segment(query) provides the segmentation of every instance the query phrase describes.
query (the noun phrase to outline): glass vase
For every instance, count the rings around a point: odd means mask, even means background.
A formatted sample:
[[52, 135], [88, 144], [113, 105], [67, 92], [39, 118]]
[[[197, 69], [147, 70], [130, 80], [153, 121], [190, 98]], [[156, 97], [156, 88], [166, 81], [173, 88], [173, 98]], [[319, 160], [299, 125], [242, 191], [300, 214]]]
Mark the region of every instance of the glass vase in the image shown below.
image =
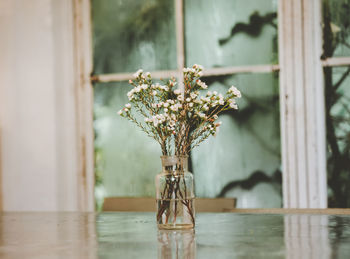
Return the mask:
[[195, 216], [194, 201], [195, 197], [194, 192], [194, 181], [193, 174], [188, 171], [188, 156], [161, 156], [162, 164], [162, 172], [156, 176], [156, 188], [157, 210], [157, 223], [159, 229], [192, 229], [195, 225]]

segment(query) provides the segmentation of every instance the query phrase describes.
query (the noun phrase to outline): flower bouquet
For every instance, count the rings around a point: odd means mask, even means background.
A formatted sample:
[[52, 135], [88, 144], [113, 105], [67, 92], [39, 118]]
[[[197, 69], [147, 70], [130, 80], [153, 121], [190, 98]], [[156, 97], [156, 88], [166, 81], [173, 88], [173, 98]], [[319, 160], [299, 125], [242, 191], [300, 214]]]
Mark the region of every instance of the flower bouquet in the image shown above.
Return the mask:
[[[150, 137], [154, 139], [161, 145], [162, 155], [163, 172], [156, 177], [158, 209], [157, 218], [159, 228], [189, 228], [194, 226], [194, 213], [193, 200], [194, 196], [193, 177], [191, 173], [187, 172], [187, 158], [190, 151], [204, 141], [210, 136], [218, 133], [221, 122], [217, 122], [219, 113], [231, 109], [238, 109], [235, 99], [241, 97], [241, 93], [233, 86], [223, 95], [214, 91], [208, 91], [202, 95], [202, 90], [206, 90], [208, 86], [200, 78], [204, 72], [202, 66], [194, 64], [191, 68], [183, 68], [183, 85], [177, 86], [176, 78], [172, 78], [162, 84], [154, 82], [149, 72], [145, 73], [139, 69], [135, 74], [135, 80], [128, 81], [134, 88], [127, 94], [129, 102], [117, 113], [133, 122]], [[139, 120], [140, 116], [144, 118]]]

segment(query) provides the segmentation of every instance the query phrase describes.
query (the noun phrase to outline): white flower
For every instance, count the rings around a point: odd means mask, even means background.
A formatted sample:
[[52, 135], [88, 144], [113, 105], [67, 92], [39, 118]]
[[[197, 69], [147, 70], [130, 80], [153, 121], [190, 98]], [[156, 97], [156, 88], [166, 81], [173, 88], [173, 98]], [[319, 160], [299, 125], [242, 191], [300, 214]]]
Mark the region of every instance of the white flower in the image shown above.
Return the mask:
[[180, 101], [184, 101], [182, 100], [184, 99], [182, 95], [180, 95], [176, 98]]
[[207, 89], [208, 86], [203, 82], [201, 80], [197, 80], [196, 84], [197, 82], [197, 86], [198, 85], [203, 89]]
[[151, 104], [152, 108], [157, 108], [157, 104], [155, 103], [153, 103]]
[[157, 91], [153, 91], [152, 94], [154, 96], [158, 95], [157, 94]]
[[140, 92], [141, 91], [141, 87], [139, 86], [138, 86], [133, 90], [136, 92]]
[[144, 72], [142, 71], [144, 70], [140, 69], [135, 73], [132, 75], [136, 78], [142, 73]]
[[166, 108], [165, 107], [164, 112], [168, 112], [168, 109]]
[[132, 100], [133, 99], [134, 89], [133, 89], [127, 93], [127, 96], [129, 100]]
[[224, 105], [224, 100], [219, 100], [219, 102], [217, 102], [221, 105]]
[[233, 94], [239, 98], [241, 97], [241, 93], [235, 86], [231, 86], [228, 91], [228, 93], [232, 93]]
[[193, 107], [193, 103], [191, 103], [193, 102], [189, 103], [189, 107]]
[[169, 107], [169, 103], [167, 102], [162, 105], [166, 108], [167, 107]]
[[180, 89], [176, 89], [175, 91], [174, 89], [174, 94], [179, 95], [181, 93]]
[[148, 78], [149, 77], [151, 76], [150, 73], [150, 72], [146, 72], [145, 74]]
[[218, 115], [214, 114], [216, 115], [213, 116], [214, 120], [218, 119]]
[[199, 112], [198, 115], [199, 117], [204, 118], [207, 116], [203, 113]]
[[186, 98], [186, 102], [190, 102], [192, 100], [190, 98]]
[[234, 109], [238, 109], [238, 108], [237, 104], [233, 103], [230, 103], [230, 107]]
[[131, 104], [129, 103], [128, 102], [125, 106], [125, 107], [130, 109], [131, 108]]
[[216, 95], [218, 94], [217, 91], [214, 91], [213, 94]]
[[209, 90], [207, 93], [207, 96], [211, 96], [212, 94], [211, 90], [210, 92]]
[[197, 96], [197, 94], [192, 92], [190, 95], [192, 99], [195, 99]]
[[203, 108], [206, 112], [209, 108], [207, 105], [204, 105]]
[[142, 83], [141, 88], [144, 90], [148, 88], [148, 85], [144, 84], [143, 85]]
[[124, 112], [121, 110], [119, 110], [118, 113], [120, 115]]
[[177, 105], [171, 105], [170, 108], [172, 111], [176, 112], [178, 109]]

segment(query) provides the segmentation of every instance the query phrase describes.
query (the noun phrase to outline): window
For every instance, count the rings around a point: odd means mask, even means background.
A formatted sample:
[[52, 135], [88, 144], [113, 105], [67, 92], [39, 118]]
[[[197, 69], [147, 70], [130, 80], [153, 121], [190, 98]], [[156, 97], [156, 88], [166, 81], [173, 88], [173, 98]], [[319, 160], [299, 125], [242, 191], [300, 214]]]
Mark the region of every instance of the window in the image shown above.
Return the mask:
[[329, 207], [350, 207], [350, 75], [350, 1], [346, 0], [323, 0], [323, 57], [325, 93], [326, 101], [325, 115], [326, 119], [327, 153], [328, 186], [329, 194]]
[[191, 152], [191, 169], [195, 175], [197, 196], [204, 197], [226, 196], [238, 198], [238, 207], [278, 207], [282, 206], [281, 187], [281, 175], [279, 95], [277, 36], [277, 1], [271, 0], [257, 1], [229, 0], [203, 2], [198, 0], [97, 1], [92, 0], [92, 11], [94, 51], [94, 100], [96, 172], [96, 197], [101, 199], [105, 196], [153, 196], [155, 192], [154, 187], [154, 177], [160, 170], [160, 149], [155, 142], [147, 137], [126, 120], [117, 116], [116, 112], [127, 102], [126, 93], [130, 88], [126, 82], [139, 67], [149, 72], [157, 79], [174, 76], [181, 80], [183, 67], [201, 63], [205, 68], [205, 78], [210, 90], [226, 91], [233, 83], [242, 91], [243, 97], [239, 102], [240, 109], [238, 113], [230, 113], [222, 115], [223, 126], [219, 135]]

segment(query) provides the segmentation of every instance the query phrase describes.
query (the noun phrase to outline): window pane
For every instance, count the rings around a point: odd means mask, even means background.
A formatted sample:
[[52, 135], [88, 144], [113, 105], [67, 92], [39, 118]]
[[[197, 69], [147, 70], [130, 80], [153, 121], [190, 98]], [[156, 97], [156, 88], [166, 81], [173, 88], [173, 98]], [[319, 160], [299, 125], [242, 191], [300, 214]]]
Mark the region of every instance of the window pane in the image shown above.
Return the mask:
[[186, 63], [188, 67], [196, 63], [202, 65], [207, 68], [216, 67], [264, 64], [277, 63], [278, 58], [277, 53], [277, 1], [273, 0], [223, 0], [213, 1], [191, 0], [185, 0], [185, 21]]
[[97, 180], [96, 187], [96, 197], [98, 201], [105, 196], [155, 196], [155, 186], [154, 179], [155, 175], [161, 171], [160, 157], [161, 153], [158, 144], [152, 139], [148, 137], [138, 128], [132, 123], [118, 115], [117, 111], [121, 109], [128, 101], [126, 94], [131, 88], [127, 82], [121, 82], [117, 83], [104, 83], [96, 84], [94, 90], [94, 113], [95, 119], [94, 123], [95, 135], [96, 175]]
[[335, 67], [333, 68], [324, 68], [326, 95], [326, 111], [327, 133], [327, 152], [328, 160], [327, 160], [329, 196], [329, 207], [344, 208], [350, 208], [350, 67]]
[[238, 102], [239, 110], [221, 116], [222, 125], [219, 134], [192, 151], [192, 165], [196, 183], [196, 195], [200, 197], [215, 197], [220, 196], [237, 198], [237, 206], [243, 208], [256, 208], [281, 207], [282, 203], [281, 182], [281, 164], [279, 123], [279, 98], [278, 77], [273, 74], [244, 74], [240, 75], [212, 78], [207, 78], [207, 82], [212, 81], [208, 89], [224, 92], [233, 84], [242, 91], [242, 99]]
[[323, 0], [323, 14], [324, 24], [323, 28], [324, 32], [324, 57], [341, 56], [350, 56], [350, 0]]
[[132, 1], [116, 0], [92, 0], [93, 35], [94, 47], [94, 72], [98, 74], [104, 73], [133, 72], [142, 67], [144, 69], [148, 71], [173, 69], [177, 67], [176, 60], [176, 46], [175, 31], [174, 2], [171, 0], [136, 0]]

